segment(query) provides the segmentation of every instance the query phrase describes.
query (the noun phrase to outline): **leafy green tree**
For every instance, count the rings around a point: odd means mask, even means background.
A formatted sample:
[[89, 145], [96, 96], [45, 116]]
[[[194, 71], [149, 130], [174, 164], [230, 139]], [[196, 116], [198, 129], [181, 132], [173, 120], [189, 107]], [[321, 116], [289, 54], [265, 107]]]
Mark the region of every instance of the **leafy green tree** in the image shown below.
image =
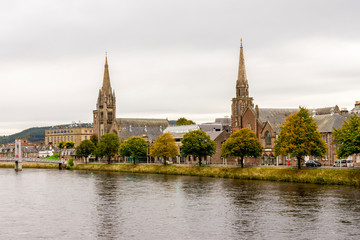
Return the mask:
[[199, 166], [201, 166], [201, 163], [202, 157], [210, 156], [214, 154], [216, 150], [216, 145], [215, 141], [211, 140], [209, 136], [203, 131], [199, 130], [195, 130], [187, 133], [183, 136], [182, 143], [181, 151], [183, 156], [189, 156], [191, 155], [199, 158]]
[[345, 158], [351, 155], [360, 153], [360, 117], [359, 117], [354, 114], [348, 120], [344, 122], [342, 127], [341, 128], [335, 129], [334, 137], [335, 143], [336, 143], [338, 148], [337, 150], [337, 154], [339, 158]]
[[114, 133], [108, 133], [103, 135], [102, 135], [99, 142], [97, 151], [99, 155], [99, 156], [103, 156], [107, 157], [108, 164], [110, 164], [111, 160], [111, 157], [115, 156], [118, 152], [120, 143], [118, 136]]
[[263, 149], [259, 141], [254, 132], [247, 128], [243, 128], [233, 133], [221, 147], [222, 155], [224, 157], [236, 157], [238, 161], [238, 165], [240, 162], [242, 169], [244, 166], [243, 161], [245, 157], [257, 157], [261, 156], [262, 150]]
[[164, 165], [166, 165], [166, 158], [173, 157], [174, 157], [178, 155], [178, 148], [175, 142], [175, 140], [173, 136], [169, 133], [164, 133], [159, 136], [154, 142], [150, 149], [150, 156], [155, 157], [159, 157], [163, 158]]
[[136, 158], [142, 157], [146, 156], [147, 152], [147, 144], [146, 140], [141, 137], [130, 137], [130, 138], [122, 143], [119, 150], [121, 156], [125, 156], [129, 157], [132, 156], [133, 158], [133, 163], [136, 164]]
[[320, 134], [317, 130], [317, 125], [315, 121], [309, 114], [308, 109], [301, 107], [298, 112], [287, 117], [285, 121], [281, 126], [281, 130], [278, 138], [275, 142], [275, 153], [277, 156], [281, 155], [285, 156], [289, 154], [292, 157], [296, 157], [298, 164], [298, 169], [302, 168], [301, 167], [301, 163], [304, 157], [307, 156], [323, 157], [326, 152], [326, 145]]
[[98, 136], [96, 134], [92, 134], [90, 137], [90, 141], [94, 143], [95, 146], [99, 145], [98, 144], [98, 140], [99, 142]]
[[95, 144], [92, 141], [88, 140], [83, 140], [76, 149], [76, 155], [79, 157], [85, 157], [85, 159], [88, 158], [89, 155], [94, 153], [96, 148]]
[[186, 119], [187, 118], [182, 117], [180, 118], [176, 121], [176, 126], [187, 125], [191, 125], [196, 124], [194, 121]]
[[62, 149], [65, 148], [69, 149], [74, 148], [75, 142], [71, 141], [61, 141], [58, 145], [58, 147]]
[[123, 157], [130, 157], [131, 155], [131, 150], [127, 141], [124, 141], [120, 143], [119, 151], [119, 155]]

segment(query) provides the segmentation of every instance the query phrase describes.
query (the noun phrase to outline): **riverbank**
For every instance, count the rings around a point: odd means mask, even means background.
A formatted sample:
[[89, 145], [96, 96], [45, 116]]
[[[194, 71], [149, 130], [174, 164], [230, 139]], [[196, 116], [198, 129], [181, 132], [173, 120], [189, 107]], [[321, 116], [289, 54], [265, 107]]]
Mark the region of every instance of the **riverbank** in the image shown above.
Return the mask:
[[[199, 176], [221, 178], [227, 178], [249, 180], [277, 181], [282, 182], [307, 183], [320, 184], [339, 185], [360, 186], [360, 169], [331, 169], [317, 168], [311, 169], [305, 168], [300, 170], [292, 168], [279, 168], [261, 167], [243, 168], [243, 169], [236, 167], [211, 167], [205, 166], [201, 167], [195, 166], [182, 166], [144, 165], [115, 164], [79, 164], [70, 168], [72, 170], [102, 171], [115, 172], [147, 173], [158, 174], [180, 175], [193, 176]], [[58, 164], [44, 163], [23, 163], [23, 168], [31, 168], [54, 169], [58, 169]], [[13, 168], [15, 164], [11, 163], [0, 163], [0, 168]]]
[[[24, 162], [26, 163], [22, 163], [22, 168], [32, 168], [49, 169], [58, 169], [59, 167], [60, 166], [56, 163], [40, 163]], [[14, 163], [12, 162], [4, 162], [0, 163], [0, 168], [14, 168]]]
[[302, 169], [300, 170], [292, 168], [271, 168], [263, 167], [243, 168], [243, 169], [236, 167], [210, 167], [206, 166], [202, 167], [192, 166], [174, 166], [152, 165], [138, 165], [112, 164], [80, 164], [70, 168], [76, 170], [101, 171], [121, 172], [144, 173], [178, 175], [199, 176], [221, 178], [227, 178], [249, 180], [279, 181], [284, 182], [309, 183], [320, 184], [341, 185], [360, 186], [360, 170], [356, 169]]

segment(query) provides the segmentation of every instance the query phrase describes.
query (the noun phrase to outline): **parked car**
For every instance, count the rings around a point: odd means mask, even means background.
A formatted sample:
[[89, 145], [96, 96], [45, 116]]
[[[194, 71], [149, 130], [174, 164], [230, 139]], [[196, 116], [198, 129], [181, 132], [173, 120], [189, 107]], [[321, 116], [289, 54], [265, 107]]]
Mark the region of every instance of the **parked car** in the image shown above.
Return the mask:
[[310, 160], [306, 162], [306, 167], [320, 167], [321, 165], [321, 163], [317, 161], [311, 160]]
[[350, 160], [353, 167], [353, 165], [352, 160], [342, 159], [338, 160], [336, 160], [333, 166], [334, 167], [347, 167], [348, 165], [348, 160], [350, 164]]

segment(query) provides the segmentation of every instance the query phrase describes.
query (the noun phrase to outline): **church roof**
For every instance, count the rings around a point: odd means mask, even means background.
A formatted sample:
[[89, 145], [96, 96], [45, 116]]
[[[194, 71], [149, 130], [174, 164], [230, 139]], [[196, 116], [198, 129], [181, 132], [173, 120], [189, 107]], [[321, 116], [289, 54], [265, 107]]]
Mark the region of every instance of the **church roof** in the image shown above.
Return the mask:
[[285, 122], [286, 117], [299, 111], [299, 108], [293, 109], [272, 108], [271, 108], [259, 108], [259, 120], [264, 124], [267, 120], [273, 128], [276, 133], [280, 133], [280, 127], [282, 122]]
[[166, 129], [169, 125], [169, 123], [167, 119], [151, 119], [129, 118], [117, 118], [116, 120], [118, 124], [121, 128], [120, 134], [119, 135], [120, 139], [124, 140], [129, 138], [133, 136], [139, 136], [141, 137], [146, 135], [149, 141], [154, 141], [158, 136], [162, 134], [164, 129]]
[[346, 117], [338, 114], [327, 114], [325, 115], [317, 115], [313, 116], [314, 119], [317, 123], [318, 127], [318, 131], [321, 133], [327, 133], [334, 132], [334, 128], [338, 128], [342, 126], [344, 121], [347, 119]]

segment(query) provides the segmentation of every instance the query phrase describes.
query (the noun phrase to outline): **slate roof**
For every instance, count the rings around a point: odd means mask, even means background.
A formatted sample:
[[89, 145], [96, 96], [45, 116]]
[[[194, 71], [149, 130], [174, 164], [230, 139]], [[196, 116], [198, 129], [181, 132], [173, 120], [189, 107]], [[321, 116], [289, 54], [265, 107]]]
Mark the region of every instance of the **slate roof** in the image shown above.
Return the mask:
[[334, 128], [338, 128], [342, 126], [344, 121], [348, 118], [338, 114], [332, 114], [334, 115], [328, 114], [326, 115], [316, 115], [313, 117], [314, 119], [317, 123], [318, 127], [318, 131], [321, 133], [327, 133], [334, 132]]
[[336, 105], [332, 107], [317, 108], [313, 109], [309, 109], [309, 112], [311, 115], [314, 110], [316, 113], [316, 115], [325, 115], [333, 113], [340, 113], [340, 110], [338, 106]]
[[223, 131], [213, 131], [209, 132], [206, 132], [207, 135], [209, 135], [211, 140], [215, 140], [222, 132]]
[[200, 130], [207, 132], [213, 131], [215, 129], [219, 129], [217, 130], [222, 131], [223, 129], [223, 125], [220, 123], [202, 123], [204, 124], [199, 124]]
[[285, 122], [286, 117], [299, 111], [299, 108], [293, 109], [270, 108], [269, 108], [259, 108], [259, 119], [264, 125], [267, 120], [270, 123], [276, 133], [280, 133], [280, 127], [282, 122]]
[[118, 125], [120, 126], [121, 130], [119, 135], [120, 139], [124, 140], [129, 138], [133, 136], [139, 136], [141, 137], [145, 135], [147, 136], [149, 141], [154, 141], [158, 136], [162, 134], [164, 129], [166, 129], [169, 125], [169, 123], [167, 119], [150, 119], [130, 118], [117, 118], [116, 120]]

